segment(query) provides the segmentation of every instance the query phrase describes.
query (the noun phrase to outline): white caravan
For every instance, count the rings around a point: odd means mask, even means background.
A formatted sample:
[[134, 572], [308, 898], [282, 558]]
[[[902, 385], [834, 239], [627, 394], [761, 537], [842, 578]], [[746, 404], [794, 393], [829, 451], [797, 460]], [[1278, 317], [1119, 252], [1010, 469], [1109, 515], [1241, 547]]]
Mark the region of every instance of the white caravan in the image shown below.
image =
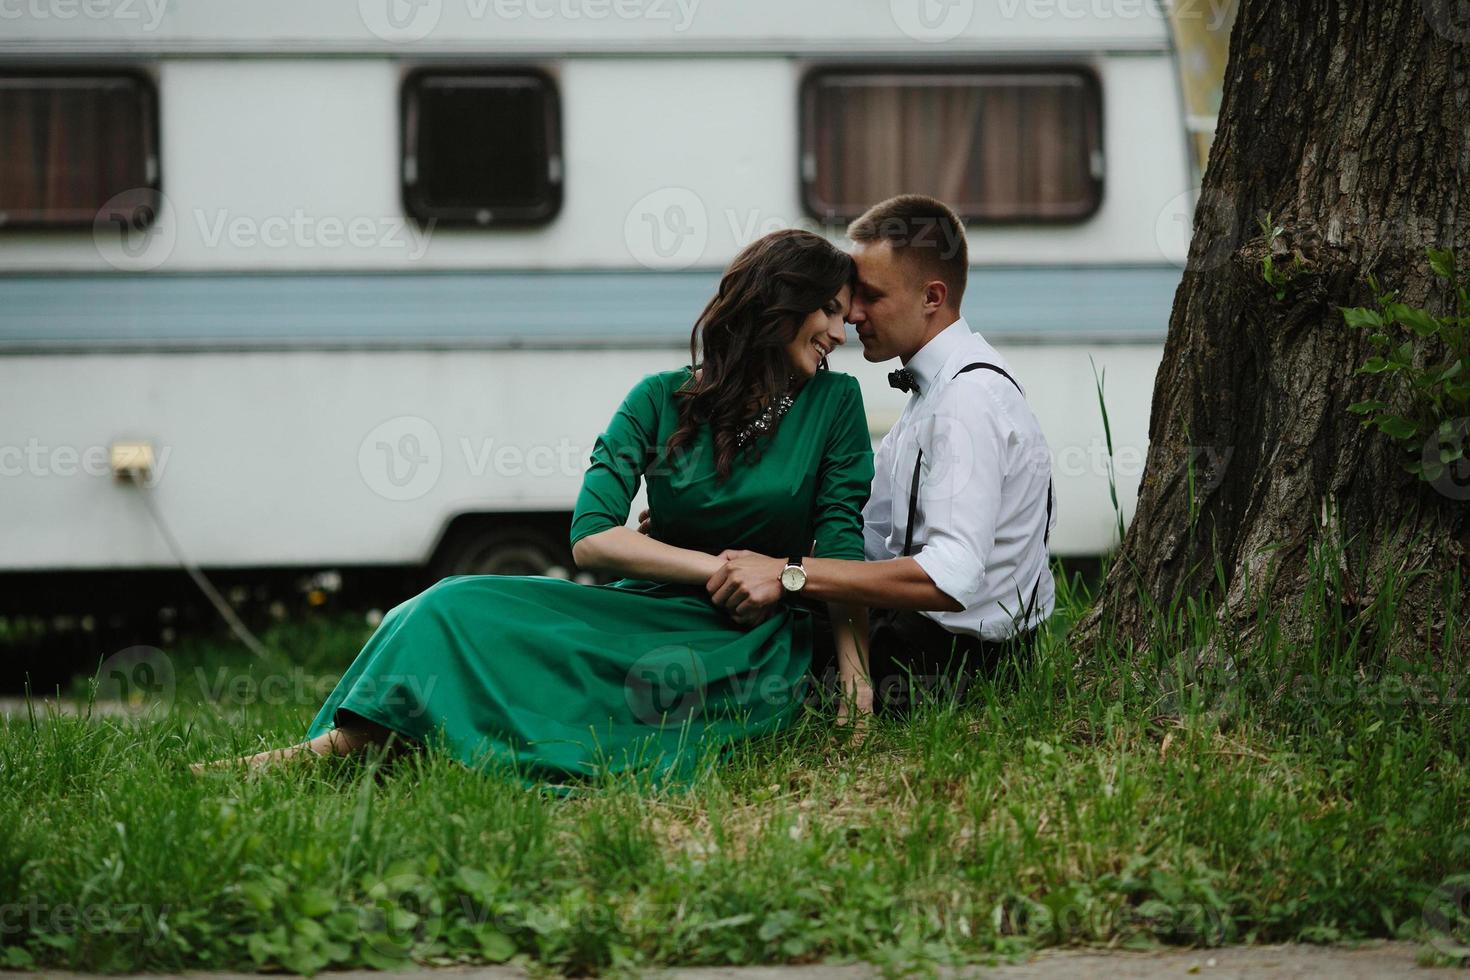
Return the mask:
[[[437, 572], [564, 573], [568, 519], [592, 443], [623, 395], [643, 374], [687, 363], [690, 327], [737, 249], [775, 227], [810, 226], [841, 242], [846, 219], [871, 201], [903, 189], [939, 193], [967, 216], [972, 266], [965, 316], [1010, 358], [1053, 448], [1060, 523], [1052, 545], [1059, 556], [1098, 556], [1117, 542], [1110, 478], [1128, 515], [1143, 467], [1152, 384], [1187, 246], [1196, 184], [1167, 19], [1143, 0], [395, 0], [334, 3], [126, 0], [0, 4], [0, 572], [176, 568], [184, 557], [206, 568], [342, 568], [422, 564]], [[830, 364], [861, 379], [875, 442], [904, 404], [852, 337]], [[1114, 453], [1107, 454], [1093, 368], [1105, 374]]]

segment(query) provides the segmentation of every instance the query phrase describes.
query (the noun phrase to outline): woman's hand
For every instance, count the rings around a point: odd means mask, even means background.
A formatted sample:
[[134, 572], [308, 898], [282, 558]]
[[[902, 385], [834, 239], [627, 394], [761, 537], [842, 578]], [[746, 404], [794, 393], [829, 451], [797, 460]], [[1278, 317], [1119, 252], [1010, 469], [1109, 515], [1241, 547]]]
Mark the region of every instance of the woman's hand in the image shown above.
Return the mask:
[[866, 736], [868, 720], [874, 713], [874, 693], [868, 653], [869, 618], [867, 607], [829, 602], [828, 609], [834, 633], [841, 701], [838, 707], [837, 720], [838, 727], [850, 729], [853, 745], [860, 744]]
[[841, 700], [838, 706], [836, 719], [838, 727], [850, 729], [852, 745], [861, 744], [865, 738], [868, 730], [868, 723], [874, 712], [874, 693], [870, 682], [862, 679], [857, 679], [846, 686]]
[[772, 606], [745, 612], [737, 612], [725, 609], [735, 623], [747, 629], [752, 628], [762, 623], [774, 613], [776, 607]]
[[784, 559], [774, 558], [745, 550], [727, 549], [718, 556], [724, 562], [709, 579], [706, 587], [714, 603], [724, 607], [733, 614], [749, 615], [756, 612], [768, 612], [778, 604], [785, 594], [780, 575], [787, 563]]
[[[770, 617], [776, 611], [777, 605], [767, 605], [761, 608], [749, 608], [742, 613], [727, 605], [721, 606], [729, 614], [734, 622], [743, 627], [750, 628], [760, 624]], [[638, 516], [638, 533], [648, 537], [651, 532], [651, 515], [649, 509], [644, 509]], [[752, 555], [750, 552], [727, 549], [718, 556], [722, 562], [727, 562], [736, 557]]]

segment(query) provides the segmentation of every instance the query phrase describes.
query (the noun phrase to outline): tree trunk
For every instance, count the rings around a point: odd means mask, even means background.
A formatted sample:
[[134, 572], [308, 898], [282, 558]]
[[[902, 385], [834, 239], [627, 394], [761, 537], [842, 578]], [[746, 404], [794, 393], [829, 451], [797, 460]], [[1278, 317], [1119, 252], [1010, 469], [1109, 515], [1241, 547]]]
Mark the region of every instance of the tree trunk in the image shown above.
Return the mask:
[[[1470, 5], [1460, 0], [1243, 0], [1232, 38], [1220, 120], [1196, 215], [1188, 265], [1177, 293], [1152, 405], [1149, 449], [1137, 510], [1096, 605], [1075, 635], [1083, 642], [1144, 642], [1158, 633], [1154, 604], [1165, 609], [1190, 597], [1209, 597], [1215, 618], [1235, 636], [1250, 635], [1262, 607], [1276, 614], [1288, 639], [1311, 629], [1301, 602], [1324, 555], [1343, 574], [1330, 599], [1364, 619], [1381, 582], [1411, 577], [1389, 632], [1391, 644], [1442, 649], [1447, 591], [1467, 569], [1470, 526], [1470, 467], [1461, 463], [1432, 485], [1403, 470], [1404, 450], [1347, 409], [1361, 400], [1403, 401], [1386, 376], [1355, 373], [1374, 352], [1367, 331], [1345, 326], [1340, 307], [1374, 305], [1368, 273], [1408, 304], [1453, 313], [1453, 292], [1430, 273], [1425, 248], [1453, 249], [1464, 269], [1470, 262], [1461, 189], [1470, 184]], [[1290, 277], [1282, 299], [1262, 274], [1267, 251]], [[1267, 213], [1283, 231], [1273, 244], [1258, 224]], [[1463, 633], [1452, 643], [1459, 654], [1467, 647]]]

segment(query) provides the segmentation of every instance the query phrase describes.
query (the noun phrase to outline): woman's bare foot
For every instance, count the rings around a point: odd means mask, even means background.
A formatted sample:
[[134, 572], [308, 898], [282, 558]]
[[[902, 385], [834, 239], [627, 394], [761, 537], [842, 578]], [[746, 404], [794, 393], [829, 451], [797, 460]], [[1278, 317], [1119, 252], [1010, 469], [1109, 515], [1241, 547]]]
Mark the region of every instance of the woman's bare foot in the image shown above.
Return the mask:
[[287, 747], [247, 755], [189, 764], [191, 773], [201, 775], [211, 771], [237, 769], [248, 773], [298, 760], [326, 756], [342, 756], [362, 753], [376, 749], [382, 749], [391, 756], [413, 744], [398, 733], [364, 719], [360, 725], [334, 729], [311, 740]]
[[307, 750], [308, 743], [302, 743], [295, 746], [236, 757], [191, 763], [190, 771], [198, 776], [207, 772], [237, 769], [246, 772], [258, 770], [308, 756], [316, 757], [317, 753]]

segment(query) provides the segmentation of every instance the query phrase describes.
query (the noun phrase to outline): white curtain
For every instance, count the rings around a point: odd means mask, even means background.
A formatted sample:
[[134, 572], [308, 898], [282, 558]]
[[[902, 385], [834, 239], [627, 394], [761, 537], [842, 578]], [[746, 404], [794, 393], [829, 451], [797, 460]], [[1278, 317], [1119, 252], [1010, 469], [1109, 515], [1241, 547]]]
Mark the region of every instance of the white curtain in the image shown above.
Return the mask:
[[91, 224], [98, 210], [112, 196], [147, 184], [146, 162], [149, 152], [143, 95], [132, 80], [0, 77], [0, 208], [9, 223]]
[[873, 203], [898, 193], [924, 193], [946, 201], [965, 217], [989, 220], [1054, 219], [1082, 216], [1092, 208], [1096, 189], [1091, 170], [1099, 129], [1091, 91], [1081, 77], [1062, 75], [832, 75], [819, 80], [808, 108], [808, 147], [816, 165], [810, 192], [813, 203], [839, 217], [852, 217]]

